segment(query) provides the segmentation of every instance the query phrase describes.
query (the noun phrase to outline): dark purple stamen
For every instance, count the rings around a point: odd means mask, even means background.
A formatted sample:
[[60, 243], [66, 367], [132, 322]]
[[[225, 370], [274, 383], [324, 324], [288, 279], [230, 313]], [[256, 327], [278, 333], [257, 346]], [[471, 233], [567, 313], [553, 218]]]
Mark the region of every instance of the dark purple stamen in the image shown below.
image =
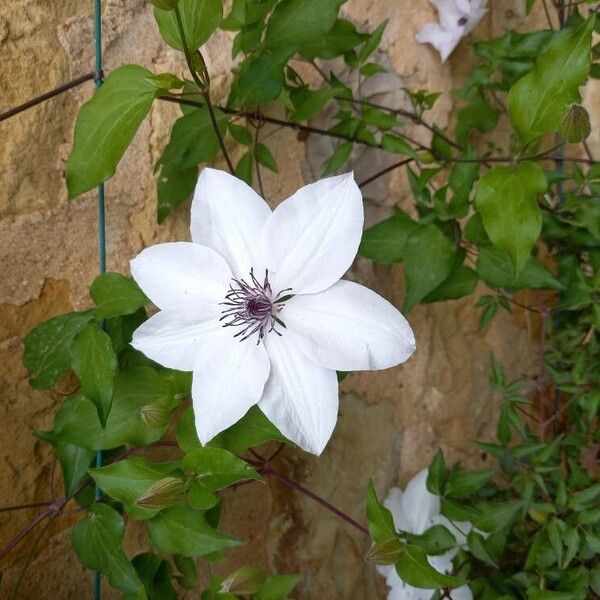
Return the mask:
[[457, 24], [462, 27], [468, 23], [468, 21], [467, 17], [462, 17], [458, 20]]
[[275, 327], [279, 325], [285, 328], [285, 324], [277, 316], [291, 295], [284, 292], [289, 292], [291, 288], [285, 289], [274, 295], [268, 280], [268, 270], [265, 271], [265, 278], [262, 284], [257, 280], [251, 268], [250, 272], [251, 284], [247, 283], [244, 279], [238, 280], [233, 278], [228, 292], [222, 305], [226, 307], [222, 312], [220, 321], [227, 320], [223, 325], [224, 327], [233, 326], [243, 328], [234, 335], [242, 341], [258, 332], [257, 344], [268, 333], [272, 331], [278, 335], [282, 335]]

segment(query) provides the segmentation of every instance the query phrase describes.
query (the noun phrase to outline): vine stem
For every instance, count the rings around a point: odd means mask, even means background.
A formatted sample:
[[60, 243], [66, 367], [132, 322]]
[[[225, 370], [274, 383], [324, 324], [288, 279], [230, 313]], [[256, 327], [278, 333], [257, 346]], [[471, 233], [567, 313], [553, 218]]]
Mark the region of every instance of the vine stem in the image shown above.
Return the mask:
[[202, 72], [202, 78], [198, 75], [186, 38], [180, 10], [178, 5], [175, 5], [174, 11], [187, 65], [194, 81], [198, 85], [206, 107], [207, 107], [213, 128], [230, 173], [234, 174], [234, 168], [228, 153], [214, 113], [214, 108], [210, 98], [210, 78], [203, 58], [199, 50], [196, 50], [201, 62]]
[[272, 468], [267, 461], [244, 459], [247, 462], [258, 469], [261, 474], [272, 477], [288, 487], [302, 493], [328, 510], [346, 522], [365, 535], [369, 534], [367, 528], [355, 520], [346, 513], [315, 493], [277, 471]]
[[408, 164], [414, 160], [413, 158], [409, 157], [391, 165], [387, 168], [383, 169], [357, 184], [360, 189], [361, 188], [376, 180], [389, 172]]
[[[384, 150], [381, 144], [370, 142], [365, 140], [331, 131], [260, 114], [260, 117], [264, 122], [307, 133], [312, 133], [355, 143], [366, 146]], [[495, 156], [478, 158], [442, 158], [440, 162], [452, 163], [513, 163], [515, 159], [510, 156]], [[190, 106], [203, 107], [205, 103], [173, 95], [159, 96], [159, 100]], [[226, 114], [253, 119], [258, 117], [256, 112], [221, 106], [214, 107]], [[566, 156], [562, 159], [567, 162], [593, 164], [597, 161], [587, 158], [570, 156]], [[519, 160], [556, 160], [555, 156], [550, 155], [544, 156], [538, 155], [536, 156], [523, 156]], [[417, 149], [432, 152], [431, 148], [419, 144]]]

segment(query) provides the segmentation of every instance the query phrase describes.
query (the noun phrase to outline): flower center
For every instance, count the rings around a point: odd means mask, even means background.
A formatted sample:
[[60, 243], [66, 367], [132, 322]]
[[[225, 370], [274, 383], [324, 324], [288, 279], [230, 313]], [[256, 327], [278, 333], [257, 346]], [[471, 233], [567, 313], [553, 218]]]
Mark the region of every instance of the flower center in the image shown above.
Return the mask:
[[462, 27], [468, 23], [468, 18], [463, 16], [459, 19], [458, 20], [457, 24]]
[[239, 280], [233, 278], [224, 302], [220, 303], [224, 307], [220, 321], [224, 321], [223, 327], [239, 327], [240, 329], [233, 337], [239, 337], [242, 342], [256, 333], [258, 334], [257, 345], [267, 332], [268, 333], [272, 331], [281, 336], [280, 332], [275, 327], [279, 325], [285, 329], [285, 325], [278, 315], [291, 295], [285, 293], [291, 291], [291, 288], [282, 290], [276, 294], [273, 294], [268, 278], [268, 270], [265, 270], [265, 277], [263, 283], [259, 282], [251, 268], [250, 273], [250, 284], [243, 279]]

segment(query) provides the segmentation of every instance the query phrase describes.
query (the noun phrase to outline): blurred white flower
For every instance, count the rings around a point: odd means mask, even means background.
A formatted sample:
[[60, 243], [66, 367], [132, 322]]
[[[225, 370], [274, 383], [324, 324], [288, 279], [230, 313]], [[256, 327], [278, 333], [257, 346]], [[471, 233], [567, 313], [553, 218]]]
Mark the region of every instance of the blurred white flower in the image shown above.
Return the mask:
[[470, 33], [476, 26], [486, 13], [486, 0], [430, 0], [430, 3], [436, 7], [440, 23], [428, 23], [416, 34], [415, 39], [420, 43], [428, 43], [434, 46], [439, 53], [443, 63], [447, 59], [462, 38]]
[[206, 168], [199, 178], [191, 209], [191, 242], [162, 243], [145, 249], [131, 263], [131, 271], [139, 286], [160, 310], [135, 331], [131, 345], [165, 367], [193, 372], [192, 397], [198, 436], [203, 445], [240, 419], [255, 403], [286, 437], [313, 454], [322, 452], [334, 429], [338, 411], [338, 387], [336, 371], [384, 369], [405, 361], [415, 350], [414, 335], [408, 323], [396, 308], [369, 289], [341, 278], [356, 257], [363, 226], [362, 195], [351, 174], [328, 178], [303, 187], [273, 210], [244, 182], [224, 172]]
[[[428, 556], [428, 561], [434, 568], [443, 573], [452, 573], [452, 560], [461, 546], [466, 545], [466, 536], [472, 528], [471, 522], [450, 522], [447, 518], [440, 514], [440, 497], [428, 491], [426, 485], [428, 470], [424, 469], [414, 476], [407, 485], [404, 492], [396, 487], [392, 487], [383, 505], [391, 511], [396, 529], [419, 535], [423, 533], [433, 525], [440, 524], [445, 526], [456, 538], [456, 547], [443, 554], [434, 556]], [[388, 600], [431, 600], [435, 590], [429, 590], [412, 587], [401, 580], [393, 566], [377, 566], [378, 571], [386, 578], [386, 582], [389, 588]], [[467, 585], [451, 590], [452, 600], [472, 600], [472, 594], [470, 589]]]

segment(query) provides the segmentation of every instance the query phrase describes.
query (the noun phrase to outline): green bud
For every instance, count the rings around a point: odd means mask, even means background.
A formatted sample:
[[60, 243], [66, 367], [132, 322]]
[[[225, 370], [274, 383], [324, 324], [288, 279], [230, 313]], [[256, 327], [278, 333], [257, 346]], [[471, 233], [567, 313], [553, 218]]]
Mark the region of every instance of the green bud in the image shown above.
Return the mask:
[[263, 585], [266, 579], [266, 575], [264, 571], [261, 567], [248, 565], [242, 568], [237, 571], [224, 580], [221, 586], [220, 592], [225, 593], [238, 594], [243, 595], [256, 593]]
[[576, 104], [572, 104], [562, 119], [558, 126], [558, 132], [567, 143], [577, 143], [582, 142], [591, 134], [591, 125], [589, 115], [587, 111], [583, 106]]
[[396, 563], [405, 549], [405, 544], [400, 538], [391, 538], [383, 542], [373, 544], [366, 556], [367, 562], [378, 565], [391, 565]]
[[418, 161], [424, 164], [430, 164], [434, 162], [435, 158], [431, 152], [427, 151], [423, 151], [418, 153]]
[[140, 508], [155, 509], [159, 509], [168, 507], [176, 504], [184, 500], [185, 496], [185, 483], [181, 479], [174, 477], [165, 477], [154, 484], [137, 499], [136, 503]]
[[171, 10], [175, 9], [178, 3], [178, 0], [148, 0], [148, 2], [158, 9], [167, 10]]
[[146, 405], [140, 409], [140, 417], [149, 427], [156, 428], [160, 428], [165, 426], [169, 423], [170, 411], [165, 406], [159, 403], [152, 404]]

